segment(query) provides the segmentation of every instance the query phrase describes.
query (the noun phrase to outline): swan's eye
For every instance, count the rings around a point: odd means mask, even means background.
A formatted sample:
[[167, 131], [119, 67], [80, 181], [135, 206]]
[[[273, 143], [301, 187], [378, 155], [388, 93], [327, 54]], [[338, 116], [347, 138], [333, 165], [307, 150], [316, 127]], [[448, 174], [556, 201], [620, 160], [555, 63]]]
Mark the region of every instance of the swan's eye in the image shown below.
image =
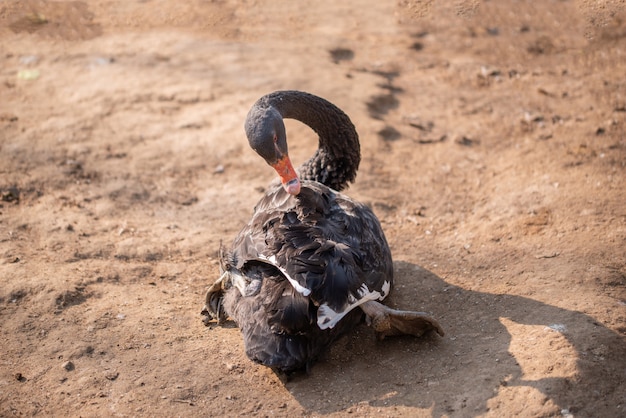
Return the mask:
[[273, 137], [273, 142], [276, 143], [277, 143], [278, 139], [277, 135], [275, 133]]

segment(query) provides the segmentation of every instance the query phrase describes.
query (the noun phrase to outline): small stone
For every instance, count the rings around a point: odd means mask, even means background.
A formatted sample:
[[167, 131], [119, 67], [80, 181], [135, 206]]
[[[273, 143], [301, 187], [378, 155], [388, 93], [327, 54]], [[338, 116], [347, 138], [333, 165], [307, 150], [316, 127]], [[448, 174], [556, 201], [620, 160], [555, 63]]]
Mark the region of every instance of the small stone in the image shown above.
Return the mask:
[[66, 361], [62, 366], [66, 371], [71, 371], [75, 369], [75, 367], [74, 363], [70, 361]]

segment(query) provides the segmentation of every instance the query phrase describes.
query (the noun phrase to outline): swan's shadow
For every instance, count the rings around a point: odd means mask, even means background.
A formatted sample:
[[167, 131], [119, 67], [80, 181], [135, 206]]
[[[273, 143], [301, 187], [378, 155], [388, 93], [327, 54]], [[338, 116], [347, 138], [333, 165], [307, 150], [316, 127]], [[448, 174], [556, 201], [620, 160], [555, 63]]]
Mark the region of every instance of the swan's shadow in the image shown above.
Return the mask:
[[[447, 333], [443, 339], [433, 336], [420, 339], [398, 338], [376, 342], [372, 332], [365, 325], [335, 344], [328, 355], [313, 367], [311, 375], [285, 382], [287, 389], [307, 411], [322, 414], [340, 411], [359, 412], [359, 404], [387, 408], [417, 407], [431, 410], [432, 416], [473, 416], [485, 413], [489, 409], [488, 401], [497, 395], [500, 390], [513, 390], [519, 386], [536, 389], [546, 402], [551, 400], [561, 410], [568, 410], [577, 416], [619, 416], [625, 407], [622, 385], [626, 380], [626, 339], [585, 314], [553, 306], [524, 297], [477, 292], [450, 285], [434, 274], [415, 265], [403, 262], [395, 262], [396, 285], [395, 294], [389, 304], [397, 307], [432, 311]], [[550, 372], [543, 373], [539, 379], [530, 379], [524, 376], [523, 364], [532, 364], [534, 358], [518, 359], [510, 352], [512, 337], [505, 323], [523, 326], [534, 326], [541, 339], [559, 339], [564, 342], [553, 356], [565, 350], [575, 363], [577, 372], [564, 377], [550, 376]], [[538, 348], [531, 353], [537, 356], [548, 355]]]

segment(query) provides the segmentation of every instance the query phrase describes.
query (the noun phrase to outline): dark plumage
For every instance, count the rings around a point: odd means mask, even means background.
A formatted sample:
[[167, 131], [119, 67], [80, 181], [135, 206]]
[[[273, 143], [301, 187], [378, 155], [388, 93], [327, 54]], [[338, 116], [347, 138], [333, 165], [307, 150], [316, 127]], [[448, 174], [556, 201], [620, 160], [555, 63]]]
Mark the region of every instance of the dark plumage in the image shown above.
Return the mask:
[[[250, 109], [245, 126], [250, 145], [278, 172], [282, 184], [273, 183], [257, 205], [251, 220], [236, 237], [231, 250], [221, 256], [222, 275], [208, 291], [203, 315], [221, 320], [230, 315], [242, 330], [247, 355], [254, 361], [287, 372], [309, 367], [333, 341], [353, 328], [366, 316], [381, 338], [387, 335], [406, 334], [420, 335], [432, 329], [443, 335], [438, 322], [422, 313], [391, 310], [378, 302], [388, 295], [392, 285], [393, 271], [391, 254], [379, 221], [369, 208], [338, 192], [354, 180], [360, 159], [358, 135], [348, 116], [328, 101], [306, 93], [294, 91], [281, 91], [264, 96]], [[297, 174], [289, 161], [283, 118], [295, 118], [307, 124], [319, 134], [319, 148], [311, 159], [300, 167]]]

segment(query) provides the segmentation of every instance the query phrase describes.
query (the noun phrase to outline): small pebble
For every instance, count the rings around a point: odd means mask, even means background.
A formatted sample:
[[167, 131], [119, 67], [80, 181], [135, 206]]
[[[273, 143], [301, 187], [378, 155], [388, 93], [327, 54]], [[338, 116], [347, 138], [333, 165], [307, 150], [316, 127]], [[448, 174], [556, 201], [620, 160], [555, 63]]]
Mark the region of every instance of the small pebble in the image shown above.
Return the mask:
[[32, 65], [37, 64], [40, 60], [38, 56], [34, 55], [24, 55], [19, 58], [19, 60], [20, 64], [27, 65]]
[[62, 366], [66, 371], [71, 371], [75, 369], [75, 367], [74, 363], [70, 361], [66, 361]]

